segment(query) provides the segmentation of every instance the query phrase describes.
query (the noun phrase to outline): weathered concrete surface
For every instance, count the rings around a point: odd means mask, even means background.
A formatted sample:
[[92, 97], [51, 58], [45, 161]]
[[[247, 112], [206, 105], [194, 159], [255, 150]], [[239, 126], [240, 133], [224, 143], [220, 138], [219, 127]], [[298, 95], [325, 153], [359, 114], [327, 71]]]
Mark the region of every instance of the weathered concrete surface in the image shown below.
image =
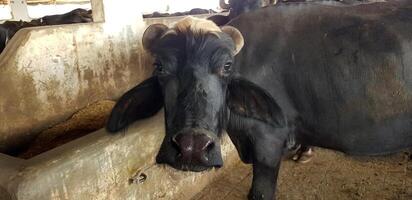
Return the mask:
[[[222, 141], [222, 149], [225, 165], [222, 169], [199, 173], [177, 171], [169, 167], [154, 165], [154, 159], [164, 136], [164, 126], [163, 111], [152, 118], [136, 122], [124, 133], [116, 135], [110, 135], [103, 130], [91, 134], [45, 153], [31, 159], [9, 164], [0, 161], [0, 171], [1, 176], [0, 188], [6, 189], [17, 200], [44, 200], [51, 199], [56, 200], [67, 199], [80, 200], [109, 199], [113, 200], [136, 199], [142, 200], [163, 199], [177, 199], [182, 200], [191, 198], [226, 168], [233, 164], [237, 156], [234, 148], [226, 135]], [[128, 180], [140, 172], [147, 175], [146, 181], [140, 184], [130, 182]]]
[[[141, 38], [147, 24], [158, 23], [170, 24], [183, 17], [156, 18], [143, 21], [138, 5], [142, 1], [132, 0], [121, 0], [115, 1], [107, 0], [97, 1], [92, 2], [94, 19], [100, 23], [77, 24], [24, 29], [18, 32], [10, 41], [8, 45], [0, 56], [0, 84], [2, 88], [0, 92], [0, 152], [6, 152], [24, 146], [34, 139], [39, 132], [67, 119], [78, 110], [98, 100], [111, 99], [116, 99], [123, 93], [149, 76], [152, 71], [152, 58], [142, 49]], [[198, 17], [206, 17], [211, 15], [202, 15]]]
[[[78, 24], [24, 29], [18, 32], [10, 41], [7, 47], [0, 56], [0, 84], [2, 88], [0, 92], [0, 152], [5, 152], [22, 146], [32, 139], [38, 132], [66, 119], [76, 111], [98, 100], [118, 98], [121, 94], [146, 78], [152, 71], [151, 59], [142, 48], [141, 38], [146, 26], [139, 11], [139, 7], [134, 5], [142, 2], [137, 0], [100, 1], [94, 0], [93, 5], [93, 13], [97, 21], [106, 21], [101, 23]], [[128, 7], [123, 5], [132, 5]]]
[[[12, 44], [6, 48], [6, 52], [0, 58], [0, 83], [3, 87], [0, 96], [0, 152], [8, 150], [12, 147], [19, 146], [32, 138], [33, 134], [67, 118], [82, 107], [101, 99], [114, 99], [145, 78], [151, 73], [150, 62], [141, 47], [138, 37], [144, 29], [144, 25], [141, 21], [139, 31], [126, 27], [117, 34], [106, 34], [103, 24], [73, 25], [69, 27], [65, 26], [38, 28], [22, 31], [15, 36]], [[16, 44], [20, 44], [20, 48], [13, 48]]]
[[6, 185], [13, 179], [11, 178], [15, 176], [18, 174], [18, 170], [24, 166], [24, 162], [23, 160], [14, 158], [7, 155], [3, 154], [0, 153], [0, 200], [11, 200], [11, 195], [7, 190]]

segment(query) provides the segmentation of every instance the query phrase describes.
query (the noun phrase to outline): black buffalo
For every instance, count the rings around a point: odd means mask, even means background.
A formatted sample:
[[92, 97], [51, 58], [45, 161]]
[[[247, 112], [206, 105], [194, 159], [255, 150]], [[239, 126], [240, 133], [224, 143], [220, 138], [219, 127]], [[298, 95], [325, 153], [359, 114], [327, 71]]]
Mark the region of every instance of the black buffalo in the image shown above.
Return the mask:
[[7, 43], [9, 38], [8, 35], [8, 31], [7, 29], [0, 26], [0, 52], [2, 52], [5, 47]]
[[63, 14], [51, 15], [45, 16], [36, 20], [38, 21], [43, 25], [58, 25], [63, 24], [82, 23], [86, 23], [91, 22], [93, 21], [92, 14], [92, 10], [87, 10], [79, 8]]
[[221, 8], [229, 11], [229, 15], [215, 15], [208, 18], [208, 19], [212, 21], [219, 26], [225, 25], [226, 24], [232, 19], [243, 13], [245, 13], [264, 7], [265, 7], [273, 4], [277, 2], [274, 0], [229, 0], [228, 4], [226, 4], [224, 0], [219, 0], [219, 3]]
[[2, 52], [10, 39], [14, 36], [17, 31], [23, 28], [38, 26], [42, 25], [33, 21], [31, 22], [26, 22], [19, 20], [21, 21], [6, 21], [2, 24], [0, 24], [0, 53]]
[[229, 11], [229, 15], [215, 15], [208, 18], [210, 20], [214, 22], [219, 26], [225, 25], [231, 20], [235, 18], [243, 13], [245, 13], [261, 8], [274, 5], [295, 3], [306, 2], [312, 2], [325, 4], [336, 5], [342, 4], [343, 5], [352, 5], [368, 3], [373, 2], [380, 1], [382, 0], [229, 0], [227, 5], [225, 2], [225, 0], [219, 0], [219, 4], [221, 8]]
[[[229, 15], [214, 15], [208, 18], [208, 19], [212, 21], [219, 26], [222, 26], [230, 22], [230, 21], [243, 13], [251, 12], [257, 9], [269, 6], [275, 5], [290, 4], [306, 2], [316, 3], [321, 4], [334, 6], [345, 5], [357, 5], [361, 4], [377, 2], [382, 0], [229, 0], [227, 5], [224, 0], [220, 0], [219, 3], [221, 8], [229, 10]], [[294, 149], [293, 154], [291, 157], [293, 160], [301, 163], [305, 163], [310, 161], [313, 156], [313, 148], [307, 146], [297, 145]]]
[[158, 163], [165, 163], [180, 170], [200, 171], [223, 165], [220, 153], [219, 138], [226, 129], [243, 162], [253, 164], [253, 181], [249, 199], [273, 199], [282, 155], [297, 144], [322, 147], [340, 151], [352, 155], [380, 155], [393, 153], [412, 147], [412, 2], [408, 0], [395, 1], [354, 6], [329, 6], [307, 3], [266, 8], [240, 16], [228, 25], [220, 28], [202, 20], [186, 18], [171, 28], [161, 24], [153, 24], [144, 32], [143, 45], [156, 58], [154, 75], [123, 95], [114, 107], [107, 125], [108, 132], [119, 131], [135, 120], [151, 116], [164, 106], [166, 129], [166, 135], [156, 159]]
[[75, 9], [69, 12], [64, 14], [54, 15], [45, 16], [41, 18], [32, 20], [30, 22], [20, 21], [6, 21], [2, 24], [0, 24], [0, 54], [3, 50], [10, 39], [14, 36], [16, 32], [23, 28], [51, 25], [67, 24], [93, 22], [92, 14], [92, 10], [79, 9]]
[[227, 5], [224, 0], [219, 0], [220, 7], [224, 9], [226, 9], [230, 11], [229, 16], [231, 18], [233, 18], [243, 13], [249, 12], [259, 8], [268, 6], [276, 3], [276, 1], [274, 0], [229, 0]]

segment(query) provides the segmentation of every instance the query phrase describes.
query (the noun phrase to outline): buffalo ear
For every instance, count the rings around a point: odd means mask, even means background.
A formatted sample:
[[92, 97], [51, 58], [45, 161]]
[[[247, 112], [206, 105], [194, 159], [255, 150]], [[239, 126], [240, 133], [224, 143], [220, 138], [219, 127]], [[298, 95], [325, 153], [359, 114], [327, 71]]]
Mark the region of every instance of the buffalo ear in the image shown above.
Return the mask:
[[142, 38], [142, 42], [143, 46], [145, 49], [150, 51], [153, 46], [154, 42], [163, 36], [166, 31], [168, 30], [168, 27], [166, 25], [162, 24], [153, 24], [149, 26], [145, 31]]
[[251, 118], [262, 121], [271, 125], [275, 127], [286, 127], [286, 122], [284, 116], [281, 109], [274, 99], [266, 91], [255, 84], [251, 82], [244, 79], [232, 79], [228, 86], [227, 104], [230, 111], [236, 114], [247, 118]]
[[240, 51], [244, 45], [244, 39], [240, 31], [234, 27], [226, 25], [221, 28], [222, 32], [223, 32], [229, 35], [232, 39], [235, 45], [234, 54], [235, 55], [240, 52]]
[[154, 76], [144, 81], [124, 94], [117, 102], [113, 108], [107, 123], [106, 128], [109, 132], [116, 132], [124, 128], [128, 125], [136, 120], [149, 117], [155, 114], [162, 108], [163, 104], [163, 96], [158, 82], [157, 77]]

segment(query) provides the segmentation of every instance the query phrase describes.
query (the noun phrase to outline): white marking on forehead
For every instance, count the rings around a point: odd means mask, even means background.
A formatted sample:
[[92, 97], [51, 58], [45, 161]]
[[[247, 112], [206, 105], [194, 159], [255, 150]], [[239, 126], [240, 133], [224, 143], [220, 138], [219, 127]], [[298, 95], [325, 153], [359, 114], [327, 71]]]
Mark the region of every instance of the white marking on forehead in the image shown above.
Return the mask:
[[176, 23], [173, 27], [176, 30], [183, 33], [190, 31], [196, 34], [200, 34], [200, 33], [204, 34], [209, 33], [222, 32], [220, 28], [213, 22], [209, 20], [205, 19], [195, 18], [191, 16], [188, 16], [177, 22]]

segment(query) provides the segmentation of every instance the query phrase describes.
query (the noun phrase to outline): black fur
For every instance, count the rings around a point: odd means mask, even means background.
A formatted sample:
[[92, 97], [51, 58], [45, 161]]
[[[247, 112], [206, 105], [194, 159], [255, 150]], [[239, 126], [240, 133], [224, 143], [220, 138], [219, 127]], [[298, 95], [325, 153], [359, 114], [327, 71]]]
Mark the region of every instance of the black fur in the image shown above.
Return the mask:
[[[220, 33], [220, 37], [210, 34], [179, 33], [157, 40], [151, 52], [161, 64], [155, 72], [162, 95], [156, 95], [164, 98], [166, 125], [166, 135], [157, 158], [157, 163], [166, 163], [177, 169], [199, 171], [222, 165], [219, 142], [214, 139], [226, 130], [244, 162], [253, 164], [253, 182], [248, 199], [271, 199], [275, 196], [277, 176], [282, 154], [295, 144], [323, 147], [341, 151], [349, 154], [368, 155], [378, 155], [396, 152], [412, 146], [412, 59], [412, 1], [399, 1], [351, 6], [327, 6], [309, 3], [285, 5], [263, 9], [240, 16], [229, 24], [241, 31], [246, 42], [243, 50], [234, 57], [233, 52], [234, 44], [226, 34]], [[201, 164], [179, 159], [179, 153], [173, 140], [174, 136], [178, 134], [203, 134], [214, 138], [213, 148], [204, 151], [211, 162]]]

